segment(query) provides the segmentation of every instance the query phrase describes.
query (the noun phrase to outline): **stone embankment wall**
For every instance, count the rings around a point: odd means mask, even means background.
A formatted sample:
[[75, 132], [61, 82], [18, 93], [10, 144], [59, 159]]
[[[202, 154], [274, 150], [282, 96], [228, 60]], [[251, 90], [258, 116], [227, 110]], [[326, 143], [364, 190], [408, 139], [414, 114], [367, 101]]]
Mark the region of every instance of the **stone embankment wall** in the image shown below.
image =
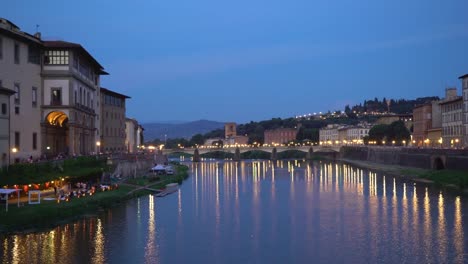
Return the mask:
[[117, 165], [116, 168], [112, 174], [112, 176], [122, 178], [133, 178], [141, 176], [147, 173], [149, 169], [153, 166], [153, 161], [151, 160], [145, 160], [131, 161], [126, 160], [122, 161], [117, 161]]
[[384, 164], [404, 166], [428, 169], [441, 169], [468, 170], [468, 150], [444, 149], [429, 149], [405, 147], [351, 147], [347, 146], [340, 149], [340, 158], [346, 159], [366, 161]]

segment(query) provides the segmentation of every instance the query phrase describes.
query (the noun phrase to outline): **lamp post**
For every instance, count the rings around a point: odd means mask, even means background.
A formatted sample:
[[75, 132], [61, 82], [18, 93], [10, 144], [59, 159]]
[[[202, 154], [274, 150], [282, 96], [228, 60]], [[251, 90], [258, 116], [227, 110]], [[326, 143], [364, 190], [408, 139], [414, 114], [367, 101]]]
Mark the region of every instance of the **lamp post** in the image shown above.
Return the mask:
[[[11, 151], [13, 154], [12, 153], [13, 158], [13, 162], [15, 162], [15, 156], [14, 156], [16, 152], [17, 154], [18, 150], [16, 147], [13, 147], [11, 150]], [[11, 164], [11, 161], [10, 162]]]
[[99, 141], [96, 142], [97, 150], [97, 154], [99, 157], [100, 151], [101, 142]]

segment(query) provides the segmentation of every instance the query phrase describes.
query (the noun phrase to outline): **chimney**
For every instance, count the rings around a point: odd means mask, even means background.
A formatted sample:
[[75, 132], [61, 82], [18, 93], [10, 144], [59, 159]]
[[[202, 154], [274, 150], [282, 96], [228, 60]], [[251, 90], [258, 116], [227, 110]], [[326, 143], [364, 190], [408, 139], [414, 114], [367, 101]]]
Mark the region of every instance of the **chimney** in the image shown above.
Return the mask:
[[449, 87], [451, 88], [446, 88], [446, 91], [445, 100], [449, 100], [454, 99], [457, 97], [457, 88]]
[[34, 35], [34, 37], [40, 40], [41, 38], [41, 33], [40, 32], [36, 32]]

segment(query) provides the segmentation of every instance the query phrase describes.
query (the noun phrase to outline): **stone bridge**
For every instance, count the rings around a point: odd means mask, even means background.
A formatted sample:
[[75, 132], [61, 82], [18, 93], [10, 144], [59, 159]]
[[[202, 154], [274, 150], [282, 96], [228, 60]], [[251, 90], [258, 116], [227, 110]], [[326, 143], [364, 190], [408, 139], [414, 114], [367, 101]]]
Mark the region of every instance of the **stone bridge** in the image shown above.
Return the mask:
[[288, 146], [248, 147], [210, 147], [192, 148], [163, 149], [163, 154], [183, 153], [187, 154], [194, 155], [194, 161], [199, 160], [199, 156], [207, 153], [220, 152], [230, 153], [234, 154], [234, 160], [240, 160], [240, 154], [252, 151], [261, 151], [271, 153], [271, 159], [276, 161], [276, 154], [281, 152], [290, 151], [299, 151], [304, 152], [308, 154], [308, 159], [314, 152], [321, 153], [328, 153], [332, 154], [339, 153], [341, 146]]

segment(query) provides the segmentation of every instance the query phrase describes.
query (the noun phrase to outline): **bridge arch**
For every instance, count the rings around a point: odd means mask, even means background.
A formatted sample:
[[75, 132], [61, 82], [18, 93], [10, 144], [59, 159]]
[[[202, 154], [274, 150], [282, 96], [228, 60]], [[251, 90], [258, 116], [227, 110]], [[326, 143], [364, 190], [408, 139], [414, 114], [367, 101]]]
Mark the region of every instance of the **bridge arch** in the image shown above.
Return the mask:
[[431, 157], [431, 169], [438, 170], [442, 170], [446, 168], [446, 157], [444, 156], [435, 156]]

